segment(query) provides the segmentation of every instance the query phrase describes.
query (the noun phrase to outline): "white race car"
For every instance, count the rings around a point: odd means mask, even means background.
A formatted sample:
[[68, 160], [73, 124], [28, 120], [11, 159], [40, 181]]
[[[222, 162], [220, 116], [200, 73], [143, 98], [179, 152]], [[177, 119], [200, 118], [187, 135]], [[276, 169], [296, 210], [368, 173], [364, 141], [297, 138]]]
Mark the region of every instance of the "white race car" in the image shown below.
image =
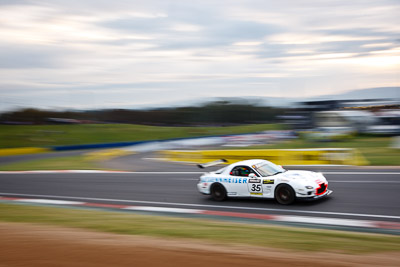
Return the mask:
[[[328, 182], [322, 173], [318, 173], [310, 171], [291, 170], [287, 170], [266, 160], [254, 159], [234, 163], [216, 171], [203, 174], [200, 178], [197, 187], [202, 194], [211, 195], [214, 200], [218, 201], [222, 201], [229, 197], [241, 197], [274, 198], [281, 204], [287, 205], [293, 203], [296, 198], [301, 199], [318, 199], [329, 195], [333, 192], [328, 189]], [[225, 160], [221, 160], [209, 163], [198, 166], [202, 168], [218, 164]]]

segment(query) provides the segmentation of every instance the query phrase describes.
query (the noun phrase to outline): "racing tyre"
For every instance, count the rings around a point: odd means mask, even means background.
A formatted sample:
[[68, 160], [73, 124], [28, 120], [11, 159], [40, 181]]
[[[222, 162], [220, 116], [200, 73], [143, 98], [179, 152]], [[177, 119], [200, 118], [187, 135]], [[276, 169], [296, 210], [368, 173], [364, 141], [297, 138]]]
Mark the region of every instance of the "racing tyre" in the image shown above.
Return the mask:
[[278, 187], [275, 192], [275, 197], [278, 203], [285, 205], [288, 205], [293, 203], [295, 199], [295, 193], [292, 187], [288, 185], [284, 184]]
[[220, 184], [214, 184], [211, 188], [211, 195], [214, 200], [218, 201], [222, 201], [226, 199], [227, 197], [227, 193], [225, 187]]

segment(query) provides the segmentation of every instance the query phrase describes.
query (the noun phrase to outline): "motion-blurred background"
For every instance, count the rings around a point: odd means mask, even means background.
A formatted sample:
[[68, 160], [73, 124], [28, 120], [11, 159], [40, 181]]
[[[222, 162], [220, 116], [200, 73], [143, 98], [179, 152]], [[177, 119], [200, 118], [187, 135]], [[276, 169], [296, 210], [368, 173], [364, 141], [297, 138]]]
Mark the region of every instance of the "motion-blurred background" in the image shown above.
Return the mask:
[[[0, 148], [35, 147], [53, 149], [60, 146], [119, 143], [115, 147], [133, 145], [132, 142], [210, 136], [216, 137], [229, 136], [215, 143], [201, 142], [207, 149], [227, 146], [269, 149], [331, 148], [355, 148], [364, 159], [360, 164], [381, 165], [398, 165], [400, 125], [399, 106], [400, 102], [399, 69], [400, 65], [399, 20], [400, 6], [398, 1], [299, 1], [217, 1], [205, 1], [189, 3], [185, 1], [39, 1], [1, 1], [0, 6], [1, 25], [0, 74]], [[192, 146], [187, 142], [176, 144], [171, 148]]]

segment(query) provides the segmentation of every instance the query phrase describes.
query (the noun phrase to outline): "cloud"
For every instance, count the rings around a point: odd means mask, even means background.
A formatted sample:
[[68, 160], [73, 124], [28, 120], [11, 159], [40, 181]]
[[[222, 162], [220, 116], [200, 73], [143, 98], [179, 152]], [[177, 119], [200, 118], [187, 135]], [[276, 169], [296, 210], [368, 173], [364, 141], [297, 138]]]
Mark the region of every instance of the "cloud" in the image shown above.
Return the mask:
[[390, 86], [398, 84], [400, 16], [400, 5], [398, 1], [384, 0], [380, 1], [308, 0], [263, 1], [259, 0], [237, 1], [173, 1], [151, 0], [145, 1], [69, 0], [39, 0], [35, 1], [1, 1], [0, 6], [0, 37], [3, 41], [0, 45], [0, 97], [7, 97], [7, 103], [46, 105], [47, 100], [54, 106], [74, 106], [76, 101], [81, 106], [98, 106], [102, 103], [155, 103], [184, 99], [183, 95], [194, 97], [245, 95], [275, 96], [325, 94], [359, 88]]
[[56, 58], [58, 53], [55, 51], [50, 52], [40, 47], [35, 48], [30, 46], [29, 47], [23, 46], [10, 46], [0, 45], [0, 69], [25, 68], [49, 68], [54, 67], [59, 65], [60, 63]]

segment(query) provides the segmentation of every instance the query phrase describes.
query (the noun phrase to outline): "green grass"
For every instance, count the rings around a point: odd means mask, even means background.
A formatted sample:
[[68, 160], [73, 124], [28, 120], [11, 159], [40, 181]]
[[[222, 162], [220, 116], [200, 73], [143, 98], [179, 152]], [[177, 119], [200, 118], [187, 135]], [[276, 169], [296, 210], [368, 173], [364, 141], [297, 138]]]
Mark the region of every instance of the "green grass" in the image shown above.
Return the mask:
[[57, 157], [45, 159], [32, 160], [12, 163], [6, 164], [0, 166], [0, 171], [15, 171], [38, 170], [101, 170], [106, 168], [100, 166], [99, 162], [88, 160], [85, 155], [79, 155], [77, 156], [61, 157]]
[[167, 238], [196, 239], [220, 243], [243, 244], [307, 251], [333, 251], [343, 253], [365, 253], [391, 251], [400, 251], [400, 237], [396, 236], [345, 232], [329, 230], [318, 230], [250, 224], [228, 223], [203, 219], [191, 219], [131, 214], [119, 212], [108, 212], [88, 210], [69, 209], [11, 204], [0, 204], [0, 221], [7, 222], [13, 222], [36, 223], [78, 228], [121, 234], [162, 237]]
[[390, 137], [355, 136], [357, 137], [351, 137], [347, 139], [329, 142], [319, 142], [306, 140], [302, 138], [282, 143], [271, 145], [265, 145], [250, 147], [256, 149], [289, 149], [312, 148], [354, 148], [359, 150], [369, 163], [369, 165], [378, 166], [378, 165], [387, 166], [395, 166], [400, 165], [400, 149], [396, 149], [390, 148], [392, 140], [392, 138]]
[[0, 125], [0, 148], [29, 147], [43, 147], [61, 145], [71, 145], [131, 141], [177, 138], [216, 135], [247, 133], [275, 129], [281, 129], [281, 126], [276, 124], [267, 124], [247, 125], [227, 127], [163, 127], [125, 124], [85, 124], [81, 125]]
[[[86, 125], [0, 125], [0, 148], [27, 147], [42, 147], [60, 145], [90, 144], [99, 143], [148, 140], [190, 137], [201, 136], [246, 133], [275, 129], [279, 129], [283, 126], [272, 124], [247, 125], [227, 127], [164, 127], [121, 124], [89, 124]], [[391, 137], [380, 137], [356, 136], [348, 139], [340, 140], [333, 142], [319, 142], [300, 139], [274, 145], [255, 146], [254, 148], [276, 148], [280, 149], [291, 148], [325, 148], [329, 147], [346, 148], [357, 148], [368, 161], [372, 165], [384, 165], [389, 166], [400, 165], [400, 150], [390, 148]], [[55, 159], [51, 163], [42, 162], [38, 162], [39, 165], [48, 164], [53, 165], [64, 164], [56, 162], [60, 159]], [[89, 162], [81, 164], [94, 164]], [[76, 169], [87, 168], [85, 167], [80, 167]], [[67, 165], [77, 165], [68, 163]]]

